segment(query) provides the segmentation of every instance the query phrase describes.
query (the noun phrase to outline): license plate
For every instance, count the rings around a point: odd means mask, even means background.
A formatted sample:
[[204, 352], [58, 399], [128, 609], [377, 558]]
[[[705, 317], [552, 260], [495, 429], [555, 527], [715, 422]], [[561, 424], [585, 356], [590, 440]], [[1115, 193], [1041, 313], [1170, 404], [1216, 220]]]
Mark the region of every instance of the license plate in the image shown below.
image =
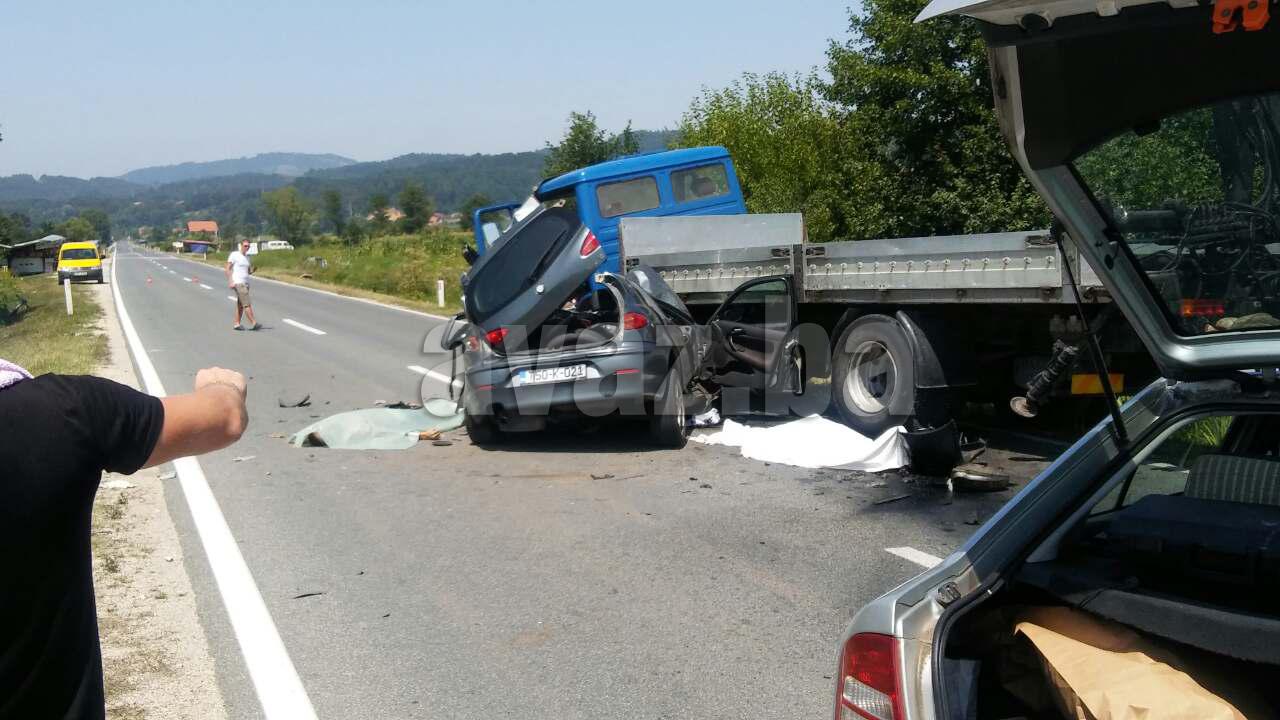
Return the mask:
[[588, 369], [586, 364], [579, 364], [567, 366], [527, 369], [518, 371], [513, 378], [512, 386], [518, 386], [580, 380], [588, 377]]
[[87, 275], [87, 271], [78, 271], [73, 273], [76, 276], [85, 276]]

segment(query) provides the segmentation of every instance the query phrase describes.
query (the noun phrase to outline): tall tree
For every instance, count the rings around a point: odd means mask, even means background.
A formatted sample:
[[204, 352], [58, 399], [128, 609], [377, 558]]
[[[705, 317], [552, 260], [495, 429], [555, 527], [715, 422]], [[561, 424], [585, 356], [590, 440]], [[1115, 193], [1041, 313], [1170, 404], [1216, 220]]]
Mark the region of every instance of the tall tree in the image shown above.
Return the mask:
[[481, 193], [477, 193], [470, 196], [462, 205], [460, 209], [461, 219], [461, 225], [463, 229], [469, 231], [473, 229], [473, 215], [475, 210], [493, 204], [492, 201], [488, 196]]
[[405, 214], [400, 223], [402, 232], [413, 233], [417, 232], [426, 226], [433, 211], [433, 205], [420, 184], [413, 182], [407, 182], [398, 197], [401, 211]]
[[919, 235], [1026, 229], [1047, 224], [1047, 210], [1017, 167], [1000, 135], [993, 111], [986, 50], [975, 23], [959, 18], [937, 18], [927, 23], [913, 22], [926, 0], [865, 0], [860, 11], [850, 11], [851, 39], [829, 44], [827, 99], [841, 107], [842, 136], [845, 141], [840, 170], [846, 185], [843, 211], [856, 237]]
[[277, 190], [265, 192], [261, 197], [264, 213], [278, 237], [295, 245], [303, 243], [307, 240], [313, 215], [310, 205], [294, 186], [287, 186]]
[[374, 235], [381, 235], [387, 232], [389, 221], [388, 211], [390, 203], [387, 195], [379, 192], [373, 194], [370, 198], [368, 203], [370, 227]]
[[334, 189], [327, 189], [322, 194], [321, 200], [323, 216], [328, 226], [335, 235], [343, 235], [345, 220], [343, 210], [341, 193]]
[[71, 242], [81, 242], [95, 239], [95, 231], [93, 225], [83, 217], [78, 216], [69, 219], [57, 227], [57, 233]]
[[839, 210], [843, 191], [839, 172], [840, 130], [834, 108], [821, 97], [822, 86], [816, 78], [771, 73], [762, 76], [747, 74], [724, 90], [704, 90], [681, 119], [679, 143], [685, 146], [722, 145], [730, 150], [748, 209], [753, 213], [804, 212], [808, 237], [819, 242], [848, 236], [848, 229]]
[[112, 235], [111, 230], [111, 222], [107, 213], [100, 209], [96, 208], [90, 208], [81, 212], [80, 216], [89, 222], [93, 227], [97, 239], [104, 243], [110, 243]]
[[639, 144], [629, 122], [622, 133], [610, 136], [599, 126], [596, 118], [591, 111], [584, 113], [570, 112], [568, 119], [568, 129], [558, 145], [547, 144], [548, 152], [544, 162], [544, 175], [553, 176], [612, 159], [621, 155], [638, 153]]

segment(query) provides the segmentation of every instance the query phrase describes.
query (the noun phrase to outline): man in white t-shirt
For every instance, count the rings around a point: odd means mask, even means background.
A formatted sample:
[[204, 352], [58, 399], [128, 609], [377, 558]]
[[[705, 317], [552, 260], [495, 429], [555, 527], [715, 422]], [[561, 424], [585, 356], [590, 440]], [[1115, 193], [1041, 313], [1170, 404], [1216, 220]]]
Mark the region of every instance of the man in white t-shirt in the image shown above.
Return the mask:
[[246, 316], [252, 330], [257, 330], [260, 326], [257, 322], [251, 305], [249, 289], [249, 277], [254, 271], [248, 256], [250, 245], [249, 240], [243, 240], [239, 250], [233, 251], [228, 256], [225, 270], [229, 287], [236, 292], [236, 309], [234, 330], [242, 330], [241, 319], [242, 315]]

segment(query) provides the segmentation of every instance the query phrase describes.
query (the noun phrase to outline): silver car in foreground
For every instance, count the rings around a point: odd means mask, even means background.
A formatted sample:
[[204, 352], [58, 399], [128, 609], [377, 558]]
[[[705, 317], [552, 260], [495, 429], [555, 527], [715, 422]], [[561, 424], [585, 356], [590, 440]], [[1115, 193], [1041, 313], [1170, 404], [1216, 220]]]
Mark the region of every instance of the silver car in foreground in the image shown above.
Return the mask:
[[[1267, 3], [1079, 2], [1072, 0], [935, 0], [919, 18], [961, 13], [979, 22], [989, 47], [996, 113], [1012, 152], [1055, 216], [1058, 242], [1075, 242], [1164, 375], [1088, 432], [942, 563], [871, 602], [856, 614], [839, 645], [834, 714], [839, 719], [1130, 717], [1275, 717], [1280, 700], [1280, 325], [1280, 25], [1266, 20]], [[1121, 679], [1099, 664], [1063, 670], [1030, 639], [1030, 627], [1056, 628], [1075, 643], [1082, 627], [1108, 642], [1082, 643], [1082, 657], [1114, 658], [1117, 647], [1141, 647], [1177, 670], [1149, 683], [1143, 674]], [[1091, 672], [1092, 694], [1071, 695], [1082, 671]]]

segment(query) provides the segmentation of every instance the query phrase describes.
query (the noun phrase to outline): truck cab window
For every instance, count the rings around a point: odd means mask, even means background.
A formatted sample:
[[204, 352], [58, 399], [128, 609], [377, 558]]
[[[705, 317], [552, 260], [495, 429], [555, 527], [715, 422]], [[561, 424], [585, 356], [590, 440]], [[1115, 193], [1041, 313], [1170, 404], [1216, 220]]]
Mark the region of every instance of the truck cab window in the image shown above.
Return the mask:
[[660, 201], [656, 180], [651, 175], [624, 181], [600, 185], [596, 191], [601, 216], [607, 218], [651, 209], [659, 207]]
[[729, 185], [725, 166], [721, 163], [706, 165], [672, 172], [671, 178], [675, 200], [679, 202], [689, 202], [711, 197], [721, 196], [729, 194]]

